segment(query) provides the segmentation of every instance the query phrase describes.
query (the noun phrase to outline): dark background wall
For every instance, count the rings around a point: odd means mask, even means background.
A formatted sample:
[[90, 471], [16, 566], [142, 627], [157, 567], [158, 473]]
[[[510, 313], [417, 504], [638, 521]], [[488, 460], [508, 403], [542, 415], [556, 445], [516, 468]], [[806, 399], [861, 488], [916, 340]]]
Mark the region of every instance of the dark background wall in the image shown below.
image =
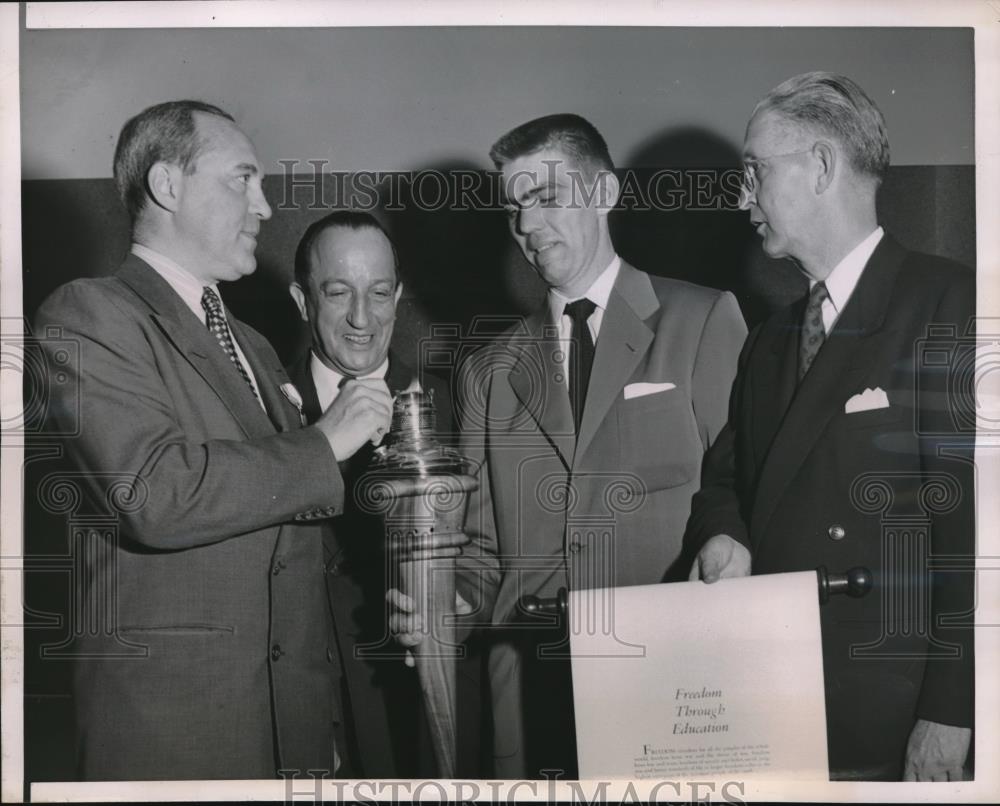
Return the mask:
[[[499, 208], [457, 209], [457, 196], [434, 210], [421, 210], [405, 192], [405, 182], [395, 210], [374, 210], [390, 229], [400, 250], [405, 284], [393, 345], [412, 362], [417, 361], [419, 339], [429, 335], [431, 324], [456, 323], [465, 330], [474, 317], [523, 314], [537, 305], [545, 289], [508, 237], [505, 214]], [[679, 210], [650, 204], [647, 209], [618, 209], [610, 218], [616, 245], [625, 259], [652, 273], [731, 290], [736, 294], [750, 325], [805, 292], [804, 280], [790, 262], [766, 258], [748, 221], [748, 214], [735, 209], [731, 197], [717, 179], [739, 162], [737, 152], [730, 150], [714, 166], [682, 169], [664, 165], [674, 172], [661, 185], [661, 200], [676, 188]], [[74, 277], [101, 275], [115, 270], [128, 250], [128, 222], [109, 179], [28, 180], [23, 187], [23, 237], [25, 313], [29, 317], [49, 292]], [[287, 292], [295, 247], [306, 226], [325, 212], [312, 207], [320, 202], [345, 203], [341, 188], [351, 182], [322, 176], [267, 177], [264, 189], [274, 208], [274, 217], [263, 225], [258, 248], [258, 271], [251, 277], [223, 287], [223, 296], [236, 314], [266, 335], [286, 361], [305, 345], [306, 334]], [[893, 166], [879, 195], [881, 223], [911, 248], [941, 254], [975, 266], [974, 166]], [[641, 192], [651, 187], [653, 169], [628, 170]], [[430, 183], [423, 196], [438, 206], [436, 193]], [[704, 186], [704, 198], [698, 204], [693, 187]]]
[[[290, 192], [291, 170], [321, 183], [310, 161], [325, 171], [483, 171], [490, 142], [515, 124], [552, 111], [576, 111], [592, 120], [605, 135], [619, 168], [645, 176], [662, 169], [723, 171], [738, 168], [744, 126], [756, 100], [781, 79], [812, 68], [849, 73], [868, 90], [886, 115], [895, 165], [880, 199], [883, 221], [908, 245], [974, 263], [973, 35], [971, 29], [598, 28], [453, 28], [36, 30], [22, 32], [21, 87], [25, 311], [28, 317], [51, 289], [70, 278], [111, 272], [128, 248], [127, 223], [109, 183], [114, 144], [122, 122], [148, 104], [178, 97], [199, 97], [227, 108], [253, 138], [268, 175], [265, 187], [271, 201], [290, 200], [261, 231], [258, 274], [223, 292], [230, 307], [271, 338], [283, 358], [291, 357], [304, 336], [286, 294], [294, 246], [307, 223], [320, 215], [307, 188]], [[499, 210], [423, 210], [404, 197], [401, 209], [382, 214], [400, 246], [407, 283], [397, 328], [397, 347], [408, 353], [432, 321], [467, 324], [473, 315], [519, 313], [535, 305], [542, 289], [505, 234]], [[789, 263], [768, 261], [731, 196], [717, 209], [700, 209], [689, 192], [678, 210], [620, 210], [611, 220], [621, 254], [648, 271], [735, 290], [751, 323], [801, 292], [802, 283]], [[336, 192], [325, 192], [323, 200], [343, 205]]]
[[[260, 232], [257, 274], [222, 290], [236, 314], [263, 332], [287, 360], [302, 346], [304, 335], [287, 294], [295, 245], [306, 225], [324, 213], [316, 198], [342, 206], [332, 177], [307, 174], [310, 159], [323, 161], [322, 171], [485, 172], [487, 147], [500, 133], [529, 118], [557, 111], [575, 111], [591, 119], [605, 135], [621, 173], [643, 183], [658, 170], [679, 171], [675, 187], [684, 188], [678, 209], [636, 209], [626, 201], [611, 219], [620, 254], [643, 270], [735, 291], [750, 324], [804, 292], [804, 283], [789, 262], [766, 259], [744, 213], [736, 211], [719, 178], [739, 167], [743, 128], [756, 100], [784, 77], [815, 68], [850, 74], [869, 91], [887, 117], [894, 165], [880, 194], [880, 220], [907, 245], [975, 264], [973, 132], [973, 36], [969, 29], [589, 28], [510, 28], [22, 31], [21, 77], [24, 311], [27, 318], [54, 287], [73, 278], [111, 273], [128, 249], [128, 226], [110, 181], [113, 147], [122, 122], [147, 105], [174, 98], [199, 97], [229, 109], [254, 140], [267, 170], [265, 190], [276, 211]], [[376, 207], [398, 244], [406, 283], [394, 345], [413, 360], [432, 323], [469, 326], [475, 317], [521, 314], [539, 303], [543, 288], [510, 242], [503, 213], [490, 204], [476, 209], [421, 209], [405, 191], [392, 210]], [[66, 659], [41, 659], [40, 648], [66, 636], [69, 587], [64, 565], [70, 551], [66, 519], [46, 512], [36, 502], [39, 479], [59, 469], [59, 460], [41, 442], [26, 452], [26, 544], [29, 554], [53, 562], [53, 572], [32, 574], [26, 582], [26, 771], [29, 781], [73, 778], [72, 749], [66, 742], [69, 713]], [[701, 181], [711, 202], [699, 203], [691, 189]], [[297, 163], [295, 177], [282, 170], [281, 159]]]

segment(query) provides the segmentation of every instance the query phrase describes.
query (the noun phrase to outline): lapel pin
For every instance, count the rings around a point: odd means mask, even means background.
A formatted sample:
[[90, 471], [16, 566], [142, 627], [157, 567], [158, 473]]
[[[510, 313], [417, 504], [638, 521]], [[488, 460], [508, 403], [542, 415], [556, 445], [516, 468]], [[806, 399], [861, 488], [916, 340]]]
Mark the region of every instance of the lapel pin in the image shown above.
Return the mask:
[[296, 409], [299, 413], [300, 421], [303, 426], [307, 424], [306, 417], [303, 410], [303, 399], [293, 383], [287, 382], [280, 385], [280, 390], [289, 401]]

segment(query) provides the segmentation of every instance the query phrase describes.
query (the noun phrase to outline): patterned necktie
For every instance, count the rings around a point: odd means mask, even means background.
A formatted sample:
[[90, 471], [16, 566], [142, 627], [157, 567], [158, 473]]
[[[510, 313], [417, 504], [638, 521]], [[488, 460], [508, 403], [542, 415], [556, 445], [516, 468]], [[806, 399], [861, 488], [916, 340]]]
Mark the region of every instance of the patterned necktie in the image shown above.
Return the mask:
[[818, 282], [812, 288], [804, 315], [800, 341], [798, 376], [800, 382], [807, 373], [826, 338], [826, 334], [822, 314], [822, 303], [830, 298], [824, 282]]
[[206, 325], [214, 335], [225, 353], [232, 362], [250, 389], [254, 396], [259, 401], [257, 393], [247, 371], [238, 357], [224, 313], [221, 301], [215, 291], [210, 287], [204, 287], [201, 302], [202, 306], [206, 313]]
[[596, 308], [596, 304], [585, 298], [566, 304], [564, 313], [570, 317], [572, 324], [570, 336], [569, 367], [568, 385], [576, 432], [579, 433], [595, 351], [595, 347], [587, 321]]

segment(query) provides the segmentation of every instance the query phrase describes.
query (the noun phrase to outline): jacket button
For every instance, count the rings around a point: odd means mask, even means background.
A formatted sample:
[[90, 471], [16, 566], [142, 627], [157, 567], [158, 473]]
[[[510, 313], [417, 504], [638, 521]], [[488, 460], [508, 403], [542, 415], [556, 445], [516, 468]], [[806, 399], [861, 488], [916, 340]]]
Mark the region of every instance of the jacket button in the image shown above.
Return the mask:
[[842, 540], [846, 535], [846, 531], [840, 524], [834, 524], [829, 527], [828, 532], [830, 539], [837, 541]]
[[286, 563], [282, 560], [278, 559], [274, 564], [272, 568], [272, 574], [276, 576], [284, 569], [286, 568]]
[[327, 647], [326, 652], [326, 658], [329, 663], [334, 663], [334, 657], [333, 650], [329, 647]]
[[272, 646], [271, 651], [271, 659], [276, 662], [284, 653], [279, 644], [276, 643]]

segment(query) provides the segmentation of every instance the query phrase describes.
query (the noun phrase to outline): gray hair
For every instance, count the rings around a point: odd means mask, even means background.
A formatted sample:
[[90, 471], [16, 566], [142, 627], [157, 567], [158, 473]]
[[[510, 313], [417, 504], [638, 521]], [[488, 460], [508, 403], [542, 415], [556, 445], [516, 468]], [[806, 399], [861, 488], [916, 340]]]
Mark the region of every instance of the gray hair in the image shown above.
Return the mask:
[[836, 139], [845, 150], [854, 169], [875, 179], [877, 184], [881, 183], [890, 161], [890, 150], [883, 114], [859, 85], [847, 77], [827, 72], [815, 71], [793, 76], [772, 89], [755, 107], [754, 115], [763, 110], [773, 111], [791, 121], [798, 123]]

